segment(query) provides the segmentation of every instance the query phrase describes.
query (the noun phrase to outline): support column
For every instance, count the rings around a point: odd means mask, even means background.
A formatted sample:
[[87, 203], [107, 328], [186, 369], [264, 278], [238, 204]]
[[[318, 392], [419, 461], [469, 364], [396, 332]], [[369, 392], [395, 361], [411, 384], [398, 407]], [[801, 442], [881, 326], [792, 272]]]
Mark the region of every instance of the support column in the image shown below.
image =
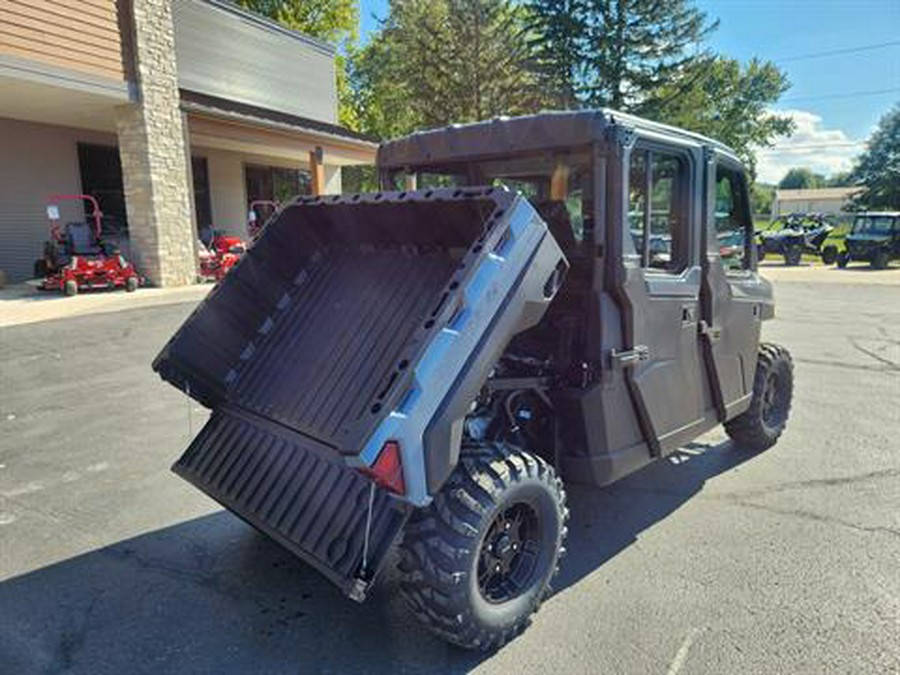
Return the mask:
[[324, 160], [324, 154], [321, 147], [316, 147], [316, 149], [309, 153], [309, 162], [311, 178], [311, 192], [313, 196], [317, 196], [326, 194], [326, 186]]
[[136, 89], [133, 102], [117, 109], [117, 130], [131, 245], [136, 265], [154, 286], [174, 286], [192, 283], [197, 275], [191, 209], [191, 196], [184, 126], [180, 106], [175, 58], [174, 34], [170, 0], [132, 0], [132, 44]]

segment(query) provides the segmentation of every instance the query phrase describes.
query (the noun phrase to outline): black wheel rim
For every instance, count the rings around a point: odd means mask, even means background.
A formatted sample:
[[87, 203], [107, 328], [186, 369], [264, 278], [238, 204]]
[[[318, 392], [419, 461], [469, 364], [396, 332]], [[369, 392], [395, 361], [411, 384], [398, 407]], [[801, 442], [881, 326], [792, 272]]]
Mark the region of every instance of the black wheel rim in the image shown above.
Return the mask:
[[529, 504], [523, 502], [511, 505], [499, 513], [491, 523], [482, 542], [478, 563], [478, 585], [481, 595], [489, 602], [497, 604], [509, 601], [524, 592], [531, 584], [538, 565], [541, 537], [541, 526], [537, 511]]
[[768, 374], [762, 398], [762, 419], [764, 424], [769, 428], [776, 428], [783, 422], [784, 412], [784, 403], [780, 385], [780, 379], [777, 372], [772, 371]]

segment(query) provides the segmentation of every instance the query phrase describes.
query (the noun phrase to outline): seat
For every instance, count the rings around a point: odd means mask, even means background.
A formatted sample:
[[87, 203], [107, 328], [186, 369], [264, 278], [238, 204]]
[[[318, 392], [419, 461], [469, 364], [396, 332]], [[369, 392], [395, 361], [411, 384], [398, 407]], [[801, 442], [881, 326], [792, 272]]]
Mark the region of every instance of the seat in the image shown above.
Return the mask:
[[93, 256], [102, 254], [102, 249], [93, 229], [89, 223], [81, 222], [71, 222], [66, 225], [66, 242], [69, 255], [76, 255]]

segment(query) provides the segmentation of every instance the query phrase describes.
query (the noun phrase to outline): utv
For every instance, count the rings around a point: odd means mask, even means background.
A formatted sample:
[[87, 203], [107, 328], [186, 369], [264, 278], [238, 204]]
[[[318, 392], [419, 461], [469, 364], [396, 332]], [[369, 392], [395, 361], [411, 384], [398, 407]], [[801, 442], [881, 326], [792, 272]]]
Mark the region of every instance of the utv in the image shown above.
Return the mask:
[[886, 269], [893, 259], [900, 259], [900, 212], [867, 212], [857, 214], [851, 232], [845, 239], [846, 247], [838, 256], [837, 263], [839, 267], [844, 268], [852, 261], [867, 261], [875, 269]]
[[768, 252], [783, 255], [785, 265], [795, 266], [800, 264], [803, 253], [810, 253], [822, 256], [825, 264], [833, 264], [838, 250], [823, 251], [822, 247], [833, 228], [822, 215], [797, 213], [778, 220], [773, 228], [757, 233], [761, 241], [759, 259], [763, 259]]
[[[745, 453], [772, 447], [784, 429], [791, 403], [792, 365], [786, 349], [759, 341], [762, 321], [775, 315], [771, 285], [756, 273], [746, 176], [734, 153], [712, 140], [614, 111], [586, 111], [503, 119], [418, 133], [381, 145], [377, 156], [382, 193], [297, 198], [270, 221], [253, 247], [186, 321], [153, 363], [160, 376], [214, 411], [206, 425], [174, 466], [175, 472], [321, 571], [354, 600], [363, 600], [393, 545], [399, 541], [402, 592], [413, 612], [439, 635], [466, 648], [495, 649], [522, 631], [539, 606], [562, 557], [568, 513], [564, 486], [567, 481], [606, 485], [669, 453], [720, 423]], [[744, 232], [742, 263], [726, 269], [721, 258], [716, 227]], [[652, 240], [668, 238], [669, 255], [651, 255]]]

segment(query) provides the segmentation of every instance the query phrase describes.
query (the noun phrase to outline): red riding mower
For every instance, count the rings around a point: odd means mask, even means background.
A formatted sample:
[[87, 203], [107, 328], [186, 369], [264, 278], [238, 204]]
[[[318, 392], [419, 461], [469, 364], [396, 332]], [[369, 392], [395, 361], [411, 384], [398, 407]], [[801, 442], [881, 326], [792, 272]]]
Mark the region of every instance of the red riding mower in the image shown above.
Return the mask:
[[210, 227], [201, 228], [199, 240], [199, 281], [220, 281], [240, 259], [246, 249], [246, 243], [239, 237], [226, 235]]
[[[51, 223], [50, 240], [45, 242], [43, 257], [35, 263], [36, 276], [45, 278], [39, 288], [43, 290], [60, 290], [67, 296], [73, 296], [81, 290], [123, 288], [128, 292], [134, 292], [141, 284], [141, 278], [132, 264], [123, 257], [116, 245], [102, 240], [101, 220], [102, 216], [97, 200], [89, 195], [51, 195], [47, 209], [48, 217]], [[59, 224], [60, 216], [57, 202], [64, 200], [87, 200], [92, 205], [91, 222], [69, 222], [63, 228]]]
[[[281, 208], [280, 202], [271, 200], [255, 200], [250, 202], [248, 216], [248, 232], [251, 242], [255, 241], [268, 221], [280, 212]], [[258, 217], [260, 212], [267, 217], [261, 219]]]

